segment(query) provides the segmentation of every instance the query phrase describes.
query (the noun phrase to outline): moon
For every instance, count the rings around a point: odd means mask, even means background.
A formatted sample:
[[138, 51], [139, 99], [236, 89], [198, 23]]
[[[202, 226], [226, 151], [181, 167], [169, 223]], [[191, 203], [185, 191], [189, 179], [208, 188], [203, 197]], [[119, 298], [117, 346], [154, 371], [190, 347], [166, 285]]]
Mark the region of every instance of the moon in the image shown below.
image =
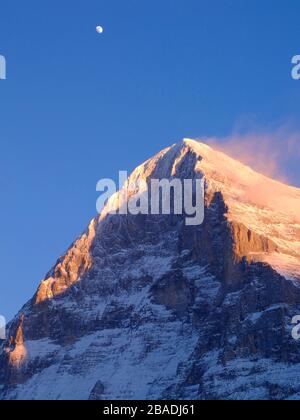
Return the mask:
[[96, 27], [96, 32], [100, 34], [102, 34], [104, 32], [104, 28], [103, 27], [99, 25], [99, 26]]

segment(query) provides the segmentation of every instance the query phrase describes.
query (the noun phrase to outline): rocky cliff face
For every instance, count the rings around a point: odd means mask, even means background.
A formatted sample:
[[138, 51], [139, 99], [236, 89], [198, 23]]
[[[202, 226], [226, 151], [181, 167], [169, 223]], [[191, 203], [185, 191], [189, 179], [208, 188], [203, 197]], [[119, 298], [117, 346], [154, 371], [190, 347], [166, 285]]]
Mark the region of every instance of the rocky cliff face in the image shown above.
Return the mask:
[[300, 191], [267, 178], [205, 145], [186, 139], [180, 144], [164, 150], [134, 171], [129, 181], [148, 180], [155, 178], [205, 178], [205, 220], [201, 226], [186, 226], [183, 215], [149, 215], [125, 216], [109, 214], [120, 205], [120, 193], [112, 197], [100, 216], [91, 222], [87, 231], [76, 241], [45, 278], [32, 298], [9, 325], [9, 339], [0, 347], [0, 399], [249, 399], [300, 399], [300, 344], [291, 338], [292, 316], [300, 314], [300, 227], [295, 210], [300, 202]]

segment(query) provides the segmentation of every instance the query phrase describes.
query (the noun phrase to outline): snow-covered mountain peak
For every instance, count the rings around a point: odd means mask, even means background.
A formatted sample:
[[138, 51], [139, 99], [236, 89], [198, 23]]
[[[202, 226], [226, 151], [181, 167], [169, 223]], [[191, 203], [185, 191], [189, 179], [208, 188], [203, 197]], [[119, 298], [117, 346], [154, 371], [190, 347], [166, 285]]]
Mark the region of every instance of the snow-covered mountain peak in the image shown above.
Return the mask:
[[182, 215], [117, 215], [110, 212], [120, 208], [122, 190], [115, 194], [85, 232], [56, 263], [41, 283], [35, 295], [8, 326], [8, 340], [0, 344], [0, 399], [172, 399], [271, 398], [278, 399], [299, 397], [300, 352], [298, 344], [292, 338], [290, 328], [291, 318], [300, 312], [300, 226], [299, 222], [300, 190], [270, 179], [209, 146], [190, 139], [184, 140], [160, 152], [135, 169], [127, 181], [127, 185], [158, 178], [205, 178], [205, 216], [203, 224], [195, 227], [186, 226]]
[[[245, 256], [249, 259], [268, 262], [281, 273], [292, 278], [300, 278], [300, 190], [289, 186], [258, 173], [242, 163], [221, 152], [216, 150], [204, 143], [189, 138], [182, 141], [164, 149], [135, 169], [129, 177], [124, 187], [110, 198], [100, 215], [91, 222], [89, 228], [85, 234], [75, 242], [66, 255], [58, 263], [50, 277], [45, 279], [42, 283], [37, 294], [37, 301], [59, 294], [83, 276], [93, 265], [91, 251], [94, 241], [110, 220], [107, 215], [119, 211], [124, 205], [124, 199], [128, 200], [131, 194], [124, 194], [124, 189], [137, 185], [140, 189], [140, 180], [148, 182], [152, 178], [160, 179], [205, 177], [207, 206], [216, 193], [221, 195], [227, 210], [226, 218], [229, 223], [245, 230], [244, 236], [262, 238], [253, 240], [257, 244], [246, 243], [236, 251], [239, 257]], [[236, 244], [246, 241], [240, 237], [235, 238]], [[259, 246], [260, 242], [267, 242], [269, 246]]]
[[[250, 252], [248, 257], [253, 259], [267, 261], [283, 273], [292, 277], [300, 277], [300, 189], [290, 186], [261, 174], [244, 164], [202, 142], [190, 139], [183, 139], [182, 141], [164, 149], [153, 157], [138, 167], [130, 176], [127, 184], [136, 185], [140, 179], [146, 181], [152, 178], [188, 178], [197, 176], [206, 178], [206, 196], [212, 196], [217, 193], [221, 193], [227, 208], [227, 218], [229, 222], [242, 225], [251, 232], [269, 240], [273, 245], [274, 252]], [[100, 218], [102, 222], [110, 211], [120, 208], [120, 194], [119, 192], [110, 199]]]

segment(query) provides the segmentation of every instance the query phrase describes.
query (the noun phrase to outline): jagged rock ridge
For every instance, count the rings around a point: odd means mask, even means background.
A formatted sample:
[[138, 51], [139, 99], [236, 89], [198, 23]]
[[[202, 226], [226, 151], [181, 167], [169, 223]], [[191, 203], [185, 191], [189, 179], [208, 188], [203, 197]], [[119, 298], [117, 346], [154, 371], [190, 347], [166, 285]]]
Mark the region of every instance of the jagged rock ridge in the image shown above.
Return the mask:
[[24, 307], [9, 326], [9, 339], [2, 344], [0, 356], [0, 399], [212, 399], [285, 399], [300, 398], [300, 346], [291, 337], [291, 318], [300, 312], [300, 290], [298, 286], [300, 275], [300, 228], [297, 211], [300, 201], [300, 190], [269, 179], [206, 145], [189, 139], [164, 150], [135, 170], [128, 182], [158, 178], [206, 178], [204, 225], [194, 227], [186, 226], [183, 216], [111, 215], [110, 210], [120, 207], [120, 192], [113, 196], [100, 216], [91, 222], [87, 231], [70, 248], [41, 283], [34, 297]]

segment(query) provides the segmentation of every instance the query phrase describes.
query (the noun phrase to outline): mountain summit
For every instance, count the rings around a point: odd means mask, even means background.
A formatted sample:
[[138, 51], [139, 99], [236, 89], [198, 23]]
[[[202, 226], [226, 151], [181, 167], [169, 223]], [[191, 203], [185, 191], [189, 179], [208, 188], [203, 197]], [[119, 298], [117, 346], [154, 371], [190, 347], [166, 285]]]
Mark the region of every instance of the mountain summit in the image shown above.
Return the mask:
[[116, 193], [108, 202], [100, 215], [91, 221], [87, 230], [58, 261], [39, 286], [36, 293], [9, 325], [8, 338], [0, 347], [0, 399], [268, 399], [300, 399], [300, 345], [292, 337], [292, 318], [300, 313], [300, 190], [271, 179], [203, 143], [187, 139], [165, 149], [139, 167], [131, 175], [127, 183], [157, 179], [194, 179], [205, 178], [205, 217], [202, 226], [186, 226], [183, 215], [124, 215], [110, 214], [120, 206], [120, 192]]

